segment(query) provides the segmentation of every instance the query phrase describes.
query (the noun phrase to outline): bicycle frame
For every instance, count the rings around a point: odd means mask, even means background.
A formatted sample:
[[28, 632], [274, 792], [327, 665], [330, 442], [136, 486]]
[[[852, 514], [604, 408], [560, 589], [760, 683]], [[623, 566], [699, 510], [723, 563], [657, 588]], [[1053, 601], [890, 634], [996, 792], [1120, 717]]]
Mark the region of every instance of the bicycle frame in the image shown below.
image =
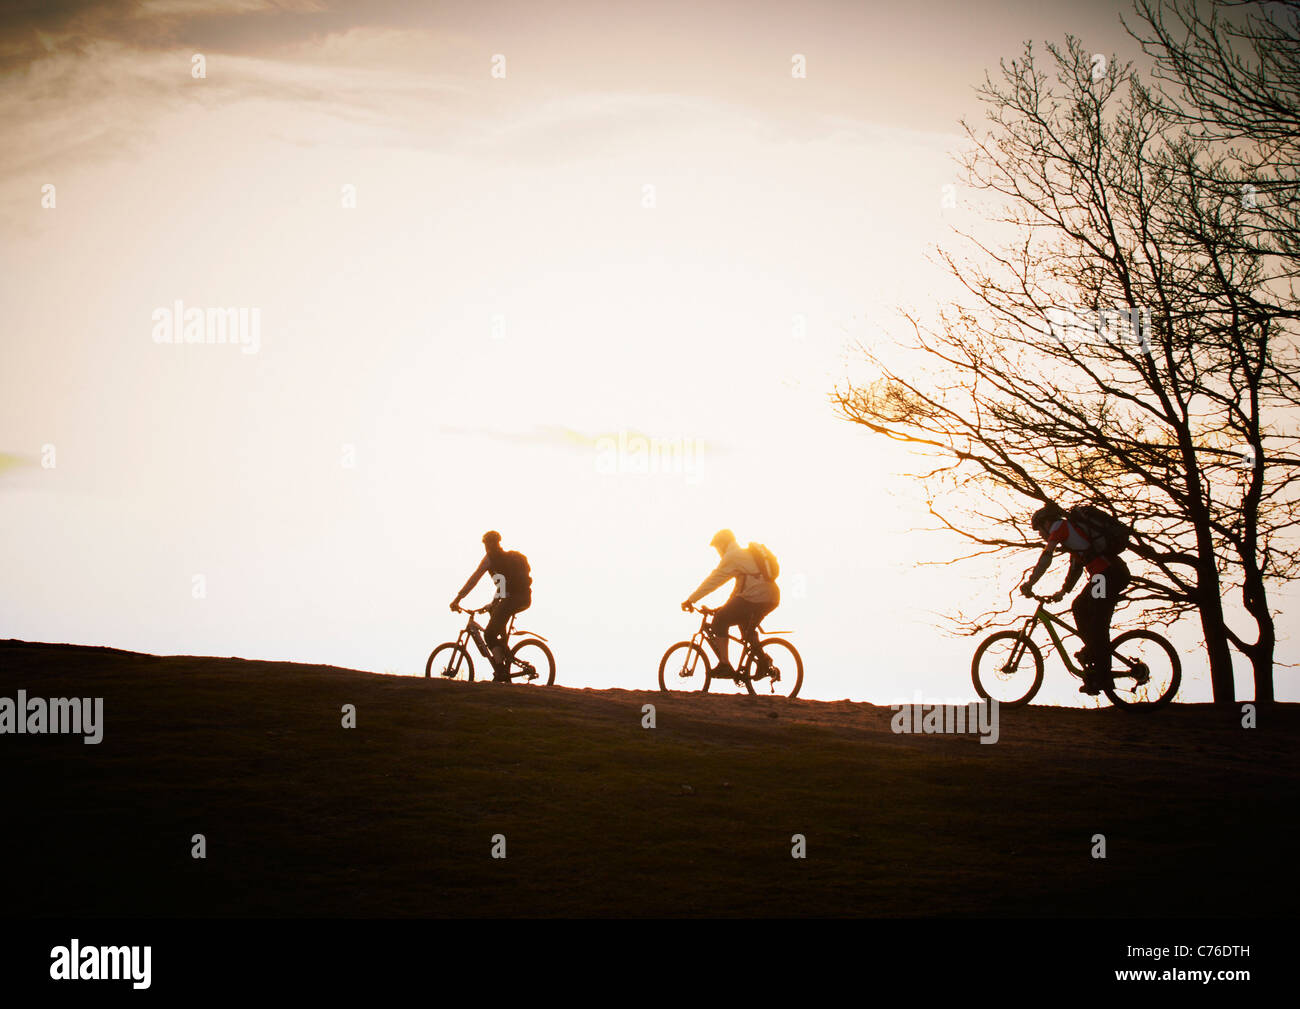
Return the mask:
[[[1046, 603], [1040, 599], [1035, 613], [1026, 620], [1020, 641], [1024, 642], [1029, 640], [1037, 624], [1042, 623], [1052, 640], [1059, 657], [1071, 674], [1083, 678], [1084, 672], [1071, 661], [1071, 657], [1056, 628], [1061, 627], [1082, 640], [1082, 636], [1076, 627], [1046, 609]], [[1117, 660], [1129, 668], [1133, 668], [1134, 663], [1122, 655], [1112, 652], [1112, 659]], [[1009, 663], [1018, 663], [1024, 646], [1017, 644]]]
[[479, 625], [475, 619], [480, 611], [472, 610], [468, 612], [467, 624], [458, 635], [456, 640], [459, 645], [467, 650], [467, 645], [472, 641], [482, 656], [490, 658], [490, 651], [486, 643], [483, 626]]
[[[717, 610], [703, 607], [698, 607], [699, 611], [702, 615], [700, 627], [691, 639], [692, 643], [701, 648], [711, 642], [708, 633], [711, 618]], [[743, 636], [738, 636], [729, 632], [727, 637], [729, 642], [734, 642], [742, 645], [742, 653], [734, 669], [744, 669], [753, 658], [755, 650]], [[757, 651], [762, 653], [760, 637], [765, 635], [793, 633], [788, 631], [765, 631], [759, 623], [754, 629], [754, 644], [759, 646]]]
[[[459, 645], [467, 650], [468, 643], [472, 640], [480, 654], [487, 658], [492, 659], [485, 638], [485, 626], [478, 624], [475, 618], [480, 614], [488, 612], [488, 606], [466, 611], [468, 615], [467, 624], [459, 633], [456, 640]], [[510, 637], [527, 635], [543, 642], [547, 639], [536, 633], [513, 627], [516, 614], [511, 614], [503, 633], [503, 641], [508, 644]]]

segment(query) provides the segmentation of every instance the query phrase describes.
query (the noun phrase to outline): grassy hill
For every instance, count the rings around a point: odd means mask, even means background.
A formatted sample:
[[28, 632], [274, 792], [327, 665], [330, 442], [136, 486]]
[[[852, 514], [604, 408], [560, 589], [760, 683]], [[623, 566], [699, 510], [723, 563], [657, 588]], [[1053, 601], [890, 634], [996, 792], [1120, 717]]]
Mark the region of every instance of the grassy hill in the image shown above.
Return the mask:
[[[975, 737], [895, 735], [888, 706], [436, 682], [321, 666], [199, 657], [159, 657], [109, 649], [0, 641], [0, 695], [104, 697], [104, 742], [90, 747], [78, 737], [0, 735], [0, 775], [7, 815], [0, 848], [10, 869], [1, 902], [9, 915], [89, 916], [861, 916], [1014, 915], [1234, 916], [1291, 914], [1295, 897], [1299, 709], [1281, 705], [1260, 714], [1260, 729], [1242, 730], [1238, 715], [1190, 705], [1152, 714], [1034, 707], [1002, 713], [1000, 742], [982, 746]], [[207, 859], [191, 859], [191, 835], [206, 835]], [[1089, 857], [1094, 833], [1107, 836], [1107, 859]], [[806, 835], [807, 859], [791, 858], [791, 836]], [[505, 834], [507, 858], [491, 858], [492, 835]], [[340, 726], [344, 704], [357, 706], [357, 728]], [[657, 707], [657, 728], [640, 727], [645, 703]]]

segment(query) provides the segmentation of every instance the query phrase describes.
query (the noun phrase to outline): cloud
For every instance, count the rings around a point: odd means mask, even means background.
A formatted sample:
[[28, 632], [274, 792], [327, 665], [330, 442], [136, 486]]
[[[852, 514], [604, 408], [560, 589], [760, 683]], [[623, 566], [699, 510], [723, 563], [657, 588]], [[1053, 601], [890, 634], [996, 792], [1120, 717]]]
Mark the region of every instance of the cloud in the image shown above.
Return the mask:
[[0, 452], [0, 474], [13, 470], [32, 467], [36, 464], [33, 459], [27, 456], [14, 453]]
[[451, 425], [440, 425], [438, 429], [441, 433], [455, 436], [474, 437], [519, 444], [550, 445], [573, 448], [594, 448], [597, 438], [567, 427], [555, 425], [540, 425], [524, 430], [511, 430]]
[[[653, 436], [639, 429], [627, 428], [590, 434], [561, 425], [537, 425], [527, 429], [518, 430], [496, 429], [450, 425], [440, 425], [437, 430], [441, 433], [454, 436], [474, 437], [516, 444], [544, 445], [588, 451], [606, 446], [610, 442], [618, 443], [621, 437], [628, 441], [640, 439], [647, 443], [668, 445], [682, 440], [682, 434]], [[715, 442], [710, 441], [710, 450], [716, 452]]]
[[[115, 42], [142, 51], [171, 48], [190, 37], [206, 34], [233, 41], [242, 34], [250, 40], [259, 36], [250, 17], [263, 24], [271, 16], [299, 22], [296, 29], [302, 35], [310, 34], [311, 18], [329, 10], [321, 0], [69, 0], [59, 3], [37, 0], [11, 7], [0, 30], [0, 74], [10, 73], [59, 52], [83, 53], [98, 43]], [[221, 52], [229, 48], [218, 41], [214, 47]]]
[[462, 88], [429, 74], [428, 56], [456, 43], [430, 32], [399, 32], [389, 29], [352, 29], [322, 40], [295, 43], [275, 57], [229, 55], [209, 57], [206, 80], [191, 77], [191, 49], [138, 49], [132, 43], [109, 38], [79, 39], [74, 47], [56, 46], [0, 79], [0, 120], [5, 123], [6, 142], [0, 150], [0, 169], [7, 204], [29, 202], [54, 164], [67, 176], [77, 165], [136, 154], [155, 139], [160, 123], [170, 114], [219, 109], [254, 102], [283, 107], [284, 115], [259, 114], [250, 129], [296, 131], [289, 141], [356, 143], [356, 132], [319, 127], [320, 117], [362, 129], [366, 146], [437, 145], [453, 129], [465, 137], [482, 128]]
[[140, 16], [176, 15], [192, 17], [196, 16], [280, 12], [322, 12], [328, 8], [321, 0], [142, 0], [138, 5]]

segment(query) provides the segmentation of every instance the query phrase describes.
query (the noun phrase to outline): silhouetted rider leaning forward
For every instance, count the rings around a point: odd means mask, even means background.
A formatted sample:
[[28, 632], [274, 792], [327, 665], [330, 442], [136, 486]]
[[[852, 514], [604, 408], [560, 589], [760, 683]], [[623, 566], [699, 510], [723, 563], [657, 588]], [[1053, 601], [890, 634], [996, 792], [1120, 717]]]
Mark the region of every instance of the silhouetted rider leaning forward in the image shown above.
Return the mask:
[[780, 600], [779, 589], [750, 550], [740, 546], [730, 528], [716, 533], [710, 543], [719, 553], [721, 561], [682, 605], [683, 611], [690, 611], [695, 603], [732, 579], [736, 579], [731, 596], [713, 615], [709, 627], [709, 642], [718, 659], [717, 675], [734, 678], [735, 673], [728, 659], [729, 628], [738, 625], [743, 636], [757, 656], [763, 655], [758, 648], [755, 630], [762, 619], [776, 608]]
[[531, 576], [527, 558], [520, 552], [502, 550], [500, 532], [489, 531], [481, 538], [485, 548], [484, 558], [450, 605], [451, 611], [460, 611], [460, 601], [471, 592], [485, 573], [491, 574], [495, 592], [495, 599], [490, 605], [490, 617], [485, 629], [485, 638], [493, 660], [495, 682], [511, 682], [509, 671], [509, 651], [505, 637], [505, 630], [512, 616], [531, 606]]
[[[1089, 509], [1085, 507], [1066, 512], [1056, 504], [1050, 503], [1034, 512], [1030, 524], [1045, 541], [1045, 546], [1035, 567], [1021, 588], [1022, 595], [1032, 596], [1034, 585], [1050, 565], [1054, 552], [1059, 549], [1070, 554], [1070, 565], [1063, 587], [1049, 598], [1057, 602], [1071, 591], [1085, 569], [1089, 575], [1088, 582], [1072, 603], [1071, 609], [1085, 647], [1075, 654], [1083, 664], [1084, 683], [1079, 692], [1094, 695], [1113, 686], [1110, 625], [1117, 602], [1130, 580], [1129, 568], [1119, 556], [1126, 540], [1108, 546], [1104, 536], [1084, 525]], [[1094, 521], [1105, 519], [1098, 512]]]

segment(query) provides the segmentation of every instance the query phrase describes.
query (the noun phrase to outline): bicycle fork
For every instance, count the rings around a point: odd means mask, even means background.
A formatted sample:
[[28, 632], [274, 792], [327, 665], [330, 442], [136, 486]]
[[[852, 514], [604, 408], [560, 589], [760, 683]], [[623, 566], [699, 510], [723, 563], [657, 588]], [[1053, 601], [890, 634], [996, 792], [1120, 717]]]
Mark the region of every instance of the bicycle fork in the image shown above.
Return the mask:
[[1027, 620], [1018, 637], [1010, 655], [1000, 671], [1005, 674], [1013, 673], [1018, 667], [1028, 646], [1037, 617], [1035, 616]]

